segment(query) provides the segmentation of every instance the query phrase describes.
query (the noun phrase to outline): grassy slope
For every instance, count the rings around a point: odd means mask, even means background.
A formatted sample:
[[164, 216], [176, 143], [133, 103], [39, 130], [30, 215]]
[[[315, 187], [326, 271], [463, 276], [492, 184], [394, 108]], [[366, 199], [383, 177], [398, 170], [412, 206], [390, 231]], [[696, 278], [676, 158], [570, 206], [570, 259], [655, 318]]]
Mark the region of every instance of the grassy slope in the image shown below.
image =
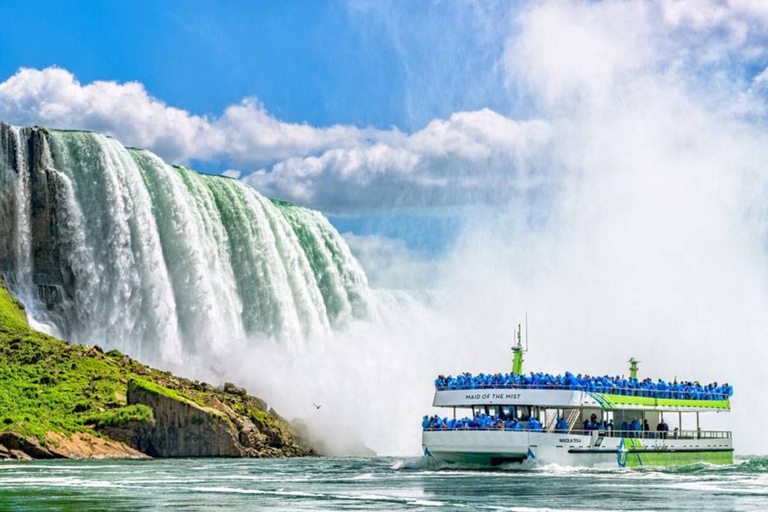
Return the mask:
[[97, 434], [94, 427], [113, 426], [130, 421], [152, 421], [152, 410], [140, 405], [126, 406], [126, 396], [129, 380], [133, 386], [137, 383], [169, 396], [220, 410], [225, 414], [235, 413], [249, 416], [260, 426], [284, 433], [290, 432], [287, 425], [264, 410], [263, 403], [254, 398], [237, 398], [207, 389], [199, 384], [143, 365], [116, 351], [104, 353], [98, 348], [70, 344], [30, 329], [20, 303], [8, 293], [0, 281], [0, 432], [11, 430], [29, 436], [34, 436], [44, 443], [48, 431], [69, 435], [75, 432], [86, 432]]
[[86, 430], [85, 420], [97, 413], [125, 405], [125, 378], [116, 362], [95, 350], [82, 346], [69, 345], [64, 342], [30, 329], [20, 304], [0, 285], [0, 431], [11, 430], [34, 436], [43, 441], [48, 430], [63, 433]]

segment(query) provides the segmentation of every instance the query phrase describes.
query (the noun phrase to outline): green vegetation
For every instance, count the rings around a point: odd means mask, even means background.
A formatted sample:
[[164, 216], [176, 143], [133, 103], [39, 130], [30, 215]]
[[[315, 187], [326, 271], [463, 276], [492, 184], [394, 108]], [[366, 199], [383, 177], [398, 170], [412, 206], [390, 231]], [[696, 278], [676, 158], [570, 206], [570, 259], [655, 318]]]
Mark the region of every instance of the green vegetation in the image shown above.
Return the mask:
[[65, 433], [86, 430], [85, 419], [93, 413], [118, 408], [125, 404], [125, 377], [118, 364], [95, 348], [71, 345], [30, 329], [20, 304], [0, 285], [0, 431], [13, 430], [21, 434], [34, 436], [44, 443], [46, 431]]
[[190, 404], [205, 407], [234, 426], [230, 416], [246, 415], [265, 432], [281, 432], [290, 437], [288, 425], [265, 410], [265, 404], [255, 397], [237, 396], [214, 390], [211, 386], [177, 377], [141, 364], [116, 350], [105, 353], [101, 348], [70, 344], [33, 330], [28, 325], [23, 305], [8, 292], [0, 278], [0, 432], [12, 431], [27, 437], [32, 436], [45, 446], [50, 431], [68, 436], [78, 431], [100, 436], [100, 429], [154, 421], [153, 411], [145, 405], [127, 405], [128, 391], [140, 389]]
[[7, 291], [4, 286], [0, 282], [0, 332], [22, 331], [28, 329], [28, 325], [23, 307], [20, 302]]
[[150, 423], [154, 422], [154, 416], [152, 410], [147, 406], [140, 404], [133, 404], [112, 411], [108, 411], [91, 415], [85, 420], [87, 424], [92, 424], [98, 428], [124, 426], [132, 422]]
[[129, 380], [127, 384], [128, 390], [142, 389], [151, 393], [164, 396], [183, 402], [191, 404], [204, 405], [194, 398], [186, 396], [178, 391], [164, 387], [155, 383], [142, 379], [134, 377]]
[[[22, 305], [0, 284], [0, 432], [11, 430], [27, 436], [36, 436], [41, 443], [45, 443], [47, 431], [68, 434], [76, 432], [94, 432], [93, 427], [114, 426], [126, 421], [151, 421], [151, 410], [144, 406], [126, 406], [127, 382], [138, 373], [161, 381], [166, 374], [140, 364], [117, 351], [104, 354], [100, 348], [70, 344], [30, 329]], [[147, 380], [140, 380], [144, 385], [172, 396], [183, 398], [179, 393]]]

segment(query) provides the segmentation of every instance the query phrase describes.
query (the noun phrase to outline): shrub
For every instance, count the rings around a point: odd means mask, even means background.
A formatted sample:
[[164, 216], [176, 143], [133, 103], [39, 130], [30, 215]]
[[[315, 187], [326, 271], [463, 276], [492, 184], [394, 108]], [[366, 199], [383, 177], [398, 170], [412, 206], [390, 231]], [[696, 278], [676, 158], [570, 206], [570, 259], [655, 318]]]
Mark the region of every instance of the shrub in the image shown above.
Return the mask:
[[149, 423], [154, 422], [154, 417], [153, 412], [149, 407], [139, 404], [125, 406], [115, 410], [94, 414], [85, 418], [85, 423], [94, 425], [98, 428], [113, 427], [119, 427], [124, 426], [131, 422], [138, 422]]

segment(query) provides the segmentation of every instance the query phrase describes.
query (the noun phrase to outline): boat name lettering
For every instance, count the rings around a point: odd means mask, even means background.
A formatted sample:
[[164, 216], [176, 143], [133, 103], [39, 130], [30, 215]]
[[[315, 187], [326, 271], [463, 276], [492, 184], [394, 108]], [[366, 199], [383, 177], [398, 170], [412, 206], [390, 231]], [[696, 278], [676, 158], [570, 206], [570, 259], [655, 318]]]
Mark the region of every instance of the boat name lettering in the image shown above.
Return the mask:
[[561, 443], [582, 443], [582, 439], [576, 438], [560, 438], [559, 441]]
[[481, 394], [479, 393], [477, 394], [469, 394], [465, 395], [465, 400], [499, 399], [506, 400], [518, 400], [522, 396], [521, 393], [485, 393]]

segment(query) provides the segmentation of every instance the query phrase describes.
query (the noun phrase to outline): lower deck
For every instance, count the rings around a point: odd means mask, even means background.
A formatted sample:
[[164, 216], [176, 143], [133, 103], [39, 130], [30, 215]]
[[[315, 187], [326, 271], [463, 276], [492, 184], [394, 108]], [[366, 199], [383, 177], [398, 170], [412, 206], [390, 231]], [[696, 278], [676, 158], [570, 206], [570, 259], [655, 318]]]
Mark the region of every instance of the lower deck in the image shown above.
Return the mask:
[[572, 433], [564, 434], [545, 432], [514, 432], [502, 430], [425, 430], [422, 437], [423, 450], [425, 455], [449, 462], [454, 462], [489, 465], [527, 461], [571, 466], [616, 468], [623, 467], [680, 465], [701, 462], [717, 464], [731, 464], [733, 460], [733, 446], [729, 433], [697, 432], [696, 436], [673, 438], [659, 436], [637, 437], [613, 437], [596, 432], [577, 434]]

